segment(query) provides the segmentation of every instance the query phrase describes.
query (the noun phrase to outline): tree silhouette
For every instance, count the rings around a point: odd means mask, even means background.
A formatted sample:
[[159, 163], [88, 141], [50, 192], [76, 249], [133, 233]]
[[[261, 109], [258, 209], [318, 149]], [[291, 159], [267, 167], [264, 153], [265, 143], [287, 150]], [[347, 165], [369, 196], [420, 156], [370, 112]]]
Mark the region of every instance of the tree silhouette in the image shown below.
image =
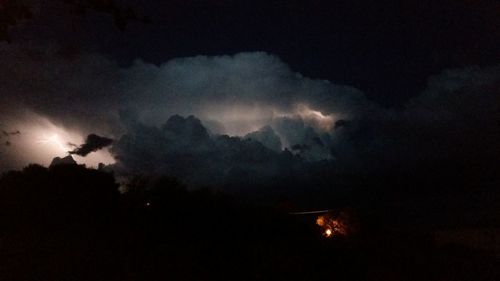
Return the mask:
[[208, 189], [191, 190], [174, 178], [166, 177], [155, 178], [144, 176], [132, 179], [121, 192], [112, 174], [74, 164], [60, 164], [47, 168], [37, 165], [31, 165], [22, 170], [5, 173], [0, 179], [0, 280], [259, 280], [377, 280], [391, 278], [398, 280], [472, 280], [496, 280], [498, 269], [493, 258], [461, 247], [437, 248], [428, 237], [413, 229], [393, 231], [371, 225], [369, 231], [339, 239], [325, 239], [315, 226], [315, 218], [291, 216], [272, 208], [259, 205]]

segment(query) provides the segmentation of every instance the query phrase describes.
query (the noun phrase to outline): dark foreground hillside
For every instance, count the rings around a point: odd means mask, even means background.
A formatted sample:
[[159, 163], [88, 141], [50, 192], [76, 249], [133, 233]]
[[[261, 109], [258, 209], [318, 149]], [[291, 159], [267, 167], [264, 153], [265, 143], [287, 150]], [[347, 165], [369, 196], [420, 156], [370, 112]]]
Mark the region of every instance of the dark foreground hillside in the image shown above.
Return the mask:
[[[59, 165], [48, 168], [32, 165], [22, 171], [5, 173], [0, 180], [0, 280], [227, 280], [500, 280], [498, 255], [486, 248], [468, 246], [463, 243], [449, 243], [455, 234], [441, 232], [436, 237], [436, 232], [401, 224], [387, 224], [385, 220], [372, 221], [378, 217], [359, 206], [352, 207], [352, 212], [357, 214], [359, 227], [347, 236], [326, 238], [315, 224], [316, 217], [290, 215], [282, 209], [256, 205], [223, 193], [206, 190], [188, 191], [174, 179], [166, 178], [154, 179], [138, 178], [128, 185], [129, 191], [121, 194], [112, 174], [74, 165]], [[391, 213], [391, 210], [377, 210], [377, 214]], [[488, 239], [498, 237], [493, 234]]]

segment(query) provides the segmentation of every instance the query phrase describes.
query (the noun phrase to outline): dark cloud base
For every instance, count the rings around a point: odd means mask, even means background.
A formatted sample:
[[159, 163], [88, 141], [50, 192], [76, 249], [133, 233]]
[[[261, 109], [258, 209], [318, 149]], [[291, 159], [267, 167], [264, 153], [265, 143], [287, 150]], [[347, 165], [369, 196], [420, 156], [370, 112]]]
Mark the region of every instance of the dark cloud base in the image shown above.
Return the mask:
[[85, 143], [71, 151], [69, 151], [69, 154], [77, 154], [75, 155], [85, 156], [92, 152], [94, 152], [98, 150], [111, 145], [113, 141], [112, 139], [104, 137], [99, 136], [95, 134], [91, 134], [87, 136]]

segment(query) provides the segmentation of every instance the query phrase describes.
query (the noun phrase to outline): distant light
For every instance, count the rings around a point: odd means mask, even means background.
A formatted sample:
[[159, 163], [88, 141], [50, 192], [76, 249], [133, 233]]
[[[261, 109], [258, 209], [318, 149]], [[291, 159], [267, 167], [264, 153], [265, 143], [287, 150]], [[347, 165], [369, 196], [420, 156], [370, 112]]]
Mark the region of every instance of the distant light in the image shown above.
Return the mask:
[[152, 204], [150, 202], [146, 202], [145, 206], [148, 207]]
[[316, 221], [316, 224], [319, 226], [324, 226], [325, 224], [325, 218], [323, 216], [319, 216]]
[[326, 229], [325, 234], [326, 237], [330, 237], [332, 234], [332, 230], [330, 229]]

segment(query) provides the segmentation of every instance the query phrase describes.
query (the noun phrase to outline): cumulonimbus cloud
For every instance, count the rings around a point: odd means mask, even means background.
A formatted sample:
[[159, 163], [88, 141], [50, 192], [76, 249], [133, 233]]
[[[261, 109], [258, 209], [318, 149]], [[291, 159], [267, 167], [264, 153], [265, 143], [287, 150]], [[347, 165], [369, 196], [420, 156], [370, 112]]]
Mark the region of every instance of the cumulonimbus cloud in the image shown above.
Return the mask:
[[[452, 153], [459, 159], [459, 147], [465, 147], [470, 159], [474, 153], [472, 147], [492, 147], [498, 128], [494, 125], [498, 109], [498, 83], [500, 72], [498, 67], [476, 67], [446, 71], [430, 79], [427, 90], [400, 109], [383, 109], [366, 99], [361, 90], [329, 81], [308, 78], [294, 71], [276, 56], [262, 52], [241, 53], [229, 56], [199, 56], [173, 59], [160, 65], [155, 65], [138, 60], [130, 66], [123, 67], [97, 53], [83, 53], [70, 58], [62, 56], [56, 47], [8, 45], [0, 42], [0, 85], [0, 101], [3, 105], [0, 118], [11, 121], [19, 109], [30, 110], [82, 135], [93, 133], [110, 136], [116, 139], [130, 131], [130, 125], [118, 114], [121, 110], [147, 126], [159, 128], [173, 114], [197, 116], [212, 135], [223, 134], [243, 136], [269, 125], [280, 139], [282, 148], [300, 147], [309, 154], [310, 159], [324, 159], [324, 155], [331, 155], [334, 160], [348, 167], [355, 166], [365, 170], [383, 166], [382, 162], [402, 167], [401, 163], [438, 155], [444, 156]], [[445, 143], [448, 138], [461, 140], [452, 152]], [[275, 139], [269, 146], [276, 148], [278, 143]], [[425, 138], [431, 138], [434, 144], [428, 144]]]
[[1, 60], [3, 67], [0, 71], [0, 82], [3, 86], [1, 101], [15, 108], [19, 106], [26, 107], [36, 112], [67, 123], [76, 124], [80, 127], [92, 128], [97, 125], [109, 130], [116, 130], [117, 113], [120, 108], [134, 110], [145, 123], [160, 125], [172, 114], [195, 115], [208, 122], [213, 121], [223, 123], [226, 133], [243, 135], [259, 128], [275, 115], [303, 113], [304, 105], [325, 115], [348, 117], [360, 114], [372, 105], [360, 91], [350, 86], [338, 85], [326, 80], [311, 79], [293, 71], [277, 57], [263, 52], [240, 53], [232, 56], [200, 56], [174, 59], [160, 65], [149, 64], [139, 60], [129, 67], [122, 67], [98, 54], [83, 54], [70, 60], [61, 56], [57, 48], [27, 47], [0, 44]]

